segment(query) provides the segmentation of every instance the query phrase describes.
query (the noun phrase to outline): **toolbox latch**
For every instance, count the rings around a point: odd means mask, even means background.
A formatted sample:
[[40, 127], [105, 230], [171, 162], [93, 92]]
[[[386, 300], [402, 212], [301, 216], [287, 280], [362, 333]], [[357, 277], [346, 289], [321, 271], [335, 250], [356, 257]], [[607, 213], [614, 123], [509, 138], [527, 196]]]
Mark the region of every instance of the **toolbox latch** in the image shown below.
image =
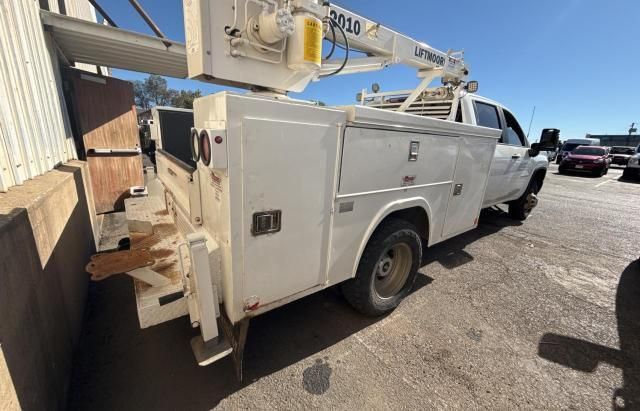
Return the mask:
[[252, 234], [255, 236], [278, 232], [280, 231], [281, 227], [281, 210], [273, 210], [271, 211], [267, 211], [254, 213], [253, 218], [252, 230]]

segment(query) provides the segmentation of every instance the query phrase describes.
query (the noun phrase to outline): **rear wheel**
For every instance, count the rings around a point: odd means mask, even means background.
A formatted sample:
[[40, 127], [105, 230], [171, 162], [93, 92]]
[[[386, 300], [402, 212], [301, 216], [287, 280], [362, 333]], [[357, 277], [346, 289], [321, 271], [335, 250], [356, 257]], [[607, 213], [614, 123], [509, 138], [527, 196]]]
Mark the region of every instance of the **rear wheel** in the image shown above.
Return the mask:
[[382, 315], [395, 309], [411, 290], [415, 281], [422, 257], [422, 244], [414, 226], [403, 220], [390, 220], [376, 230], [365, 248], [358, 267], [355, 278], [342, 283], [342, 291], [348, 302], [358, 311], [369, 316], [377, 316]]
[[514, 219], [521, 221], [525, 220], [537, 205], [538, 201], [537, 194], [540, 191], [537, 182], [534, 178], [530, 183], [525, 192], [519, 199], [509, 203], [509, 216]]

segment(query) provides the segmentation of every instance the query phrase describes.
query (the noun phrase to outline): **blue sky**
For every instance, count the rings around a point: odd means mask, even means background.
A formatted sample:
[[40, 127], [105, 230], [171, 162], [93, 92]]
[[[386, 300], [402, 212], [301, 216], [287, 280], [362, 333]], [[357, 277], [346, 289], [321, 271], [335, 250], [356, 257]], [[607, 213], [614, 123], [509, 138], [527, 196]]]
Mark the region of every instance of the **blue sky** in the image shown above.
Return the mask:
[[[442, 50], [465, 50], [465, 58], [471, 69], [471, 78], [479, 81], [481, 95], [500, 101], [513, 111], [524, 129], [528, 128], [534, 105], [536, 112], [531, 131], [531, 140], [537, 139], [542, 128], [552, 127], [561, 128], [561, 139], [581, 137], [587, 134], [626, 134], [631, 122], [640, 123], [640, 0], [546, 0], [524, 1], [502, 0], [460, 0], [453, 2], [418, 0], [387, 1], [377, 0], [343, 0], [336, 3]], [[329, 104], [351, 104], [359, 90], [377, 82], [386, 90], [411, 88], [419, 83], [414, 70], [404, 67], [393, 67], [379, 72], [330, 78], [309, 86], [305, 92], [294, 97], [321, 100]], [[182, 0], [139, 0], [169, 38], [184, 42]], [[100, 2], [120, 27], [141, 32], [152, 33], [126, 0], [104, 0]], [[205, 83], [168, 78], [170, 88], [201, 89], [206, 94], [222, 89]], [[131, 80], [145, 78], [145, 74], [114, 70], [114, 76]]]

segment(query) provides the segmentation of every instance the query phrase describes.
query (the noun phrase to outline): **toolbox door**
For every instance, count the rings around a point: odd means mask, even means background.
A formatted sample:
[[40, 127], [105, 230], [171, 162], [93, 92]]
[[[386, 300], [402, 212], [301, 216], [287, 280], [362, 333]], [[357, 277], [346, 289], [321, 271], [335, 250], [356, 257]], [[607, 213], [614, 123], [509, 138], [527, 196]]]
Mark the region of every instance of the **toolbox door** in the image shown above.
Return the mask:
[[[338, 126], [319, 124], [244, 118], [242, 125], [243, 215], [243, 250], [244, 266], [243, 289], [244, 298], [257, 297], [261, 306], [301, 292], [326, 281], [327, 259], [338, 142]], [[270, 233], [267, 226], [273, 223], [274, 230]]]
[[480, 137], [460, 137], [458, 154], [454, 176], [454, 181], [452, 186], [444, 224], [442, 236], [447, 238], [473, 228], [477, 225], [486, 189], [489, 172], [495, 151], [495, 139]]

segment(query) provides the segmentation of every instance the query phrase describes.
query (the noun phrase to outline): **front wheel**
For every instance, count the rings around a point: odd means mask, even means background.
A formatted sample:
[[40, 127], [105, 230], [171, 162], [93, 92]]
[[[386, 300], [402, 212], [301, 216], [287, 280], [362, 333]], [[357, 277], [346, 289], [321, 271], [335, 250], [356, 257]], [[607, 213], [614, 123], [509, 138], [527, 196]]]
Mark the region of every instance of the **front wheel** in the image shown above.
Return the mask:
[[390, 220], [376, 230], [366, 246], [357, 269], [355, 278], [342, 283], [343, 294], [347, 300], [357, 311], [369, 316], [379, 316], [389, 312], [396, 308], [409, 293], [415, 281], [422, 257], [422, 245], [421, 240], [413, 225], [403, 220]]
[[523, 195], [519, 199], [509, 203], [509, 216], [514, 219], [521, 221], [525, 220], [536, 206], [538, 202], [537, 193], [540, 191], [536, 180], [532, 180]]

